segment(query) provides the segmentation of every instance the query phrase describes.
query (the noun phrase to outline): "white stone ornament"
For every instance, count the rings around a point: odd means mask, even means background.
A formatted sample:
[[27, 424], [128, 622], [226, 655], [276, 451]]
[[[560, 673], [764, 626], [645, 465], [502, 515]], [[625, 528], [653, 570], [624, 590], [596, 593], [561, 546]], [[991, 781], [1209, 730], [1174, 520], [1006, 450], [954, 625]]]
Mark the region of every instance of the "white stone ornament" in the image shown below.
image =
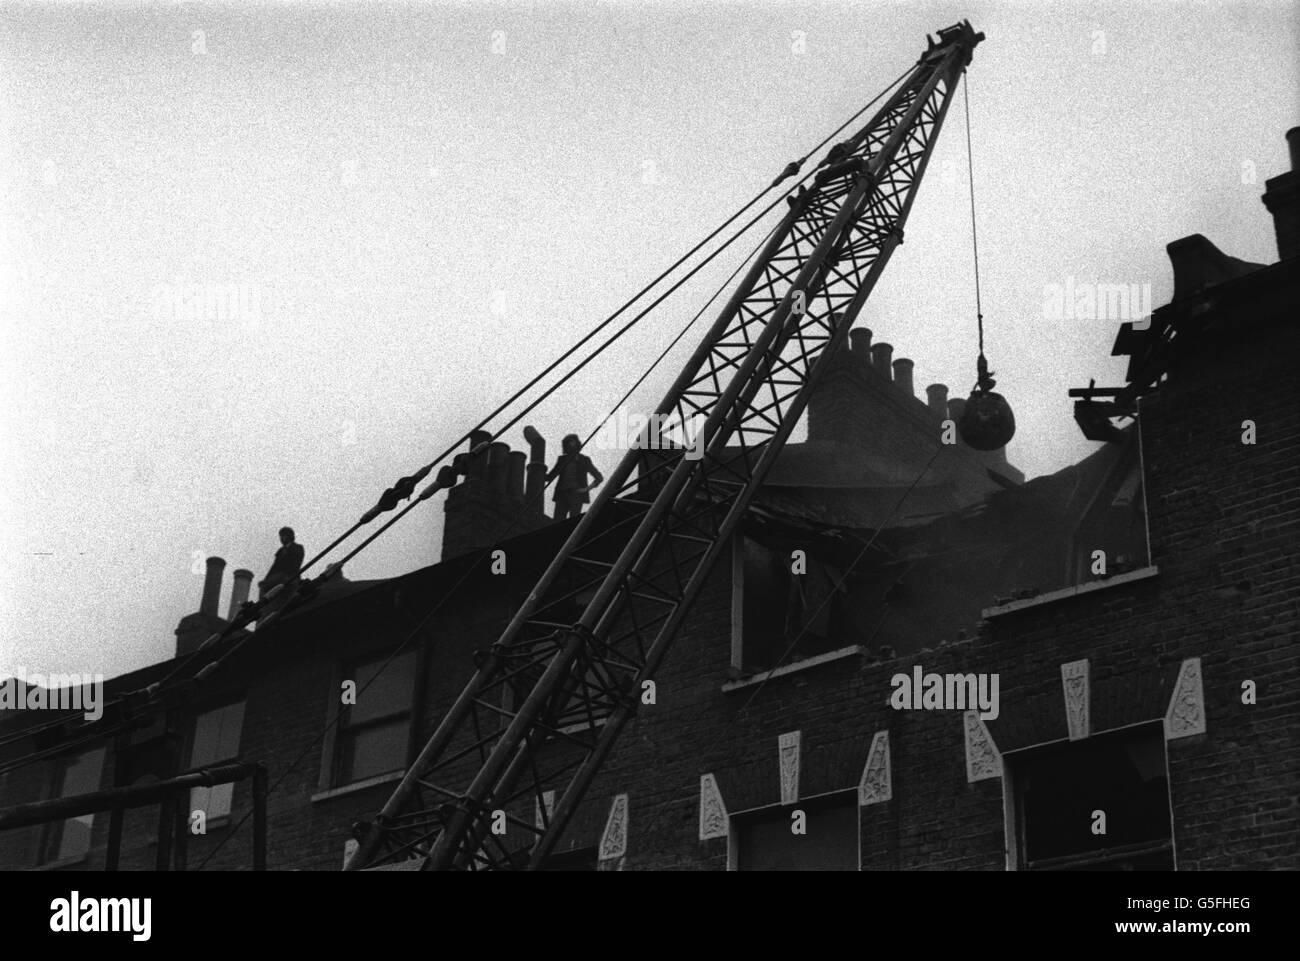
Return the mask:
[[1167, 740], [1206, 733], [1206, 719], [1203, 693], [1200, 658], [1190, 658], [1183, 661], [1170, 701], [1164, 721], [1165, 735]]
[[598, 849], [598, 860], [605, 861], [620, 859], [625, 855], [627, 846], [629, 795], [624, 793], [618, 795], [613, 799]]
[[778, 747], [780, 774], [780, 795], [782, 804], [792, 804], [798, 800], [799, 794], [801, 731], [795, 731], [781, 734], [778, 740]]
[[967, 711], [964, 715], [966, 761], [968, 782], [972, 783], [977, 781], [1002, 776], [1002, 758], [985, 724], [976, 711]]
[[1090, 706], [1089, 663], [1086, 658], [1061, 665], [1068, 733], [1070, 741], [1087, 738], [1090, 733]]
[[887, 801], [892, 798], [892, 789], [888, 731], [875, 732], [858, 790], [860, 806]]
[[728, 837], [729, 818], [714, 774], [707, 773], [701, 776], [700, 788], [699, 837], [700, 841], [718, 838]]

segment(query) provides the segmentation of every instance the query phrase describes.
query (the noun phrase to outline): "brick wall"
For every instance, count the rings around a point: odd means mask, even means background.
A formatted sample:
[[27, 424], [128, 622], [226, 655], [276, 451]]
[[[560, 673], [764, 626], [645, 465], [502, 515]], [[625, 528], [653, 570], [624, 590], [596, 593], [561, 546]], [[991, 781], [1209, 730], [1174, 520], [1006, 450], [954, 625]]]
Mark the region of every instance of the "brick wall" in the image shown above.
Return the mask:
[[[987, 725], [1002, 752], [1067, 737], [1060, 666], [1084, 658], [1090, 660], [1092, 733], [1163, 719], [1183, 660], [1201, 658], [1207, 732], [1166, 743], [1178, 868], [1207, 870], [1300, 866], [1300, 774], [1295, 735], [1300, 689], [1300, 648], [1296, 648], [1300, 530], [1300, 379], [1287, 359], [1296, 355], [1295, 327], [1277, 327], [1234, 346], [1216, 345], [1213, 357], [1189, 358], [1182, 378], [1142, 404], [1141, 423], [1155, 575], [994, 616], [975, 639], [884, 662], [850, 659], [771, 679], [746, 711], [752, 687], [726, 693], [729, 583], [719, 574], [673, 651], [659, 681], [659, 700], [630, 726], [592, 794], [631, 793], [628, 868], [725, 868], [726, 840], [697, 841], [699, 775], [714, 773], [730, 812], [778, 802], [777, 737], [788, 730], [803, 731], [803, 797], [857, 786], [874, 731], [889, 731], [894, 798], [861, 810], [862, 867], [888, 869], [1002, 869], [1006, 862], [1002, 780], [967, 782], [962, 717], [955, 712], [894, 710], [887, 705], [891, 676], [917, 664], [937, 673], [996, 672], [1001, 675], [1001, 716]], [[1258, 424], [1258, 444], [1241, 445], [1243, 419]], [[1242, 681], [1258, 686], [1258, 704], [1241, 704]]]

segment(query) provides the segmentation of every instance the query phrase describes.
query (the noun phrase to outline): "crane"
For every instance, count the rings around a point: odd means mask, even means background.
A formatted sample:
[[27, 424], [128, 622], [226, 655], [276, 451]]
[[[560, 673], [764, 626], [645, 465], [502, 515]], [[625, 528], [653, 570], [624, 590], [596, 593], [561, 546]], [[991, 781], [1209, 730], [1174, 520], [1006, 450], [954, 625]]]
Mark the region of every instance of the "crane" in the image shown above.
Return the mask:
[[[496, 642], [475, 655], [475, 670], [375, 819], [355, 826], [358, 843], [344, 870], [412, 860], [425, 870], [511, 870], [543, 867], [621, 731], [636, 712], [643, 682], [654, 677], [699, 592], [810, 399], [828, 356], [839, 348], [902, 237], [904, 225], [959, 80], [983, 36], [964, 21], [940, 31], [902, 82], [866, 125], [828, 150], [808, 187], [786, 197], [789, 207], [649, 421], [700, 425], [691, 450], [646, 452], [661, 439], [648, 435], [628, 451]], [[536, 821], [504, 814], [530, 799], [538, 806]], [[505, 816], [516, 829], [513, 835], [492, 829]]]

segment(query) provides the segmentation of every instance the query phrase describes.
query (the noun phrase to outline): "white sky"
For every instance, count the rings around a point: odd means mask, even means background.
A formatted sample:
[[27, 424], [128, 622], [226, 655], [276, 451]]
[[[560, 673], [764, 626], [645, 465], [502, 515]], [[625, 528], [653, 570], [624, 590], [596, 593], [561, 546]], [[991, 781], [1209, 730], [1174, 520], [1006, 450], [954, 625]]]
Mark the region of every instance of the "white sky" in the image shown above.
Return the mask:
[[[4, 5], [0, 20], [0, 671], [120, 673], [171, 656], [176, 622], [199, 605], [204, 554], [228, 559], [222, 614], [236, 566], [266, 574], [282, 524], [294, 526], [309, 555], [354, 521], [395, 478], [426, 461], [872, 97], [920, 55], [926, 35], [966, 17], [988, 36], [969, 69], [987, 353], [1019, 422], [1009, 457], [1030, 476], [1060, 469], [1094, 449], [1073, 424], [1068, 387], [1122, 383], [1123, 360], [1108, 357], [1117, 322], [1044, 318], [1045, 284], [1149, 283], [1156, 307], [1172, 292], [1165, 244], [1198, 231], [1234, 256], [1271, 264], [1277, 257], [1262, 181], [1287, 169], [1284, 131], [1300, 121], [1295, 3], [753, 3], [382, 5]], [[860, 320], [916, 364], [916, 388], [942, 381], [964, 395], [974, 378], [975, 330], [964, 134], [959, 101], [941, 135], [905, 237]], [[557, 452], [563, 433], [588, 431], [737, 262], [728, 256], [531, 418]], [[438, 559], [442, 498], [416, 512], [346, 568], [352, 579], [397, 575]], [[179, 279], [193, 285], [247, 284], [262, 304], [259, 324], [171, 316], [154, 294]], [[650, 380], [631, 409], [651, 410], [694, 342], [686, 343]]]

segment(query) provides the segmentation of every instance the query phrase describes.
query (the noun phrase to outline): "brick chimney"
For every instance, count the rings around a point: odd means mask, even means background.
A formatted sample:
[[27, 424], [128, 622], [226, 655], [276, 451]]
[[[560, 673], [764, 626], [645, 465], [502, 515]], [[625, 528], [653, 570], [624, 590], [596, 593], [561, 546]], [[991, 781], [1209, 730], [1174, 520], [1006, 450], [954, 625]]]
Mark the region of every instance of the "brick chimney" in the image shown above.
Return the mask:
[[870, 362], [872, 338], [872, 331], [867, 328], [857, 328], [850, 330], [849, 335], [852, 355], [863, 358], [866, 362]]
[[913, 375], [914, 363], [911, 359], [902, 358], [893, 361], [894, 382], [897, 387], [909, 396], [914, 396]]
[[176, 639], [176, 656], [183, 656], [197, 649], [209, 636], [225, 627], [227, 622], [217, 615], [223, 574], [226, 563], [224, 559], [217, 557], [209, 557], [206, 562], [206, 571], [199, 610], [182, 618], [175, 631]]
[[927, 405], [934, 414], [942, 420], [948, 418], [948, 386], [943, 384], [932, 384], [926, 387]]
[[808, 439], [882, 449], [897, 446], [920, 452], [934, 432], [926, 401], [914, 396], [914, 361], [906, 358], [893, 359], [893, 347], [887, 343], [872, 343], [873, 332], [865, 327], [849, 330], [848, 344], [826, 359], [828, 367], [810, 401], [808, 412]]
[[[951, 417], [959, 421], [965, 400], [949, 397], [946, 384], [929, 384], [922, 398], [915, 394], [915, 364], [908, 358], [893, 359], [893, 347], [887, 343], [872, 343], [872, 331], [862, 328], [849, 331], [848, 344], [826, 359], [827, 365], [807, 409], [807, 440], [810, 444], [858, 447], [867, 453], [867, 461], [904, 474], [925, 470], [942, 439], [941, 422]], [[948, 462], [944, 468], [956, 488], [969, 493], [992, 489], [989, 470], [1014, 483], [1024, 482], [1022, 473], [1008, 463], [1006, 451], [978, 452], [963, 444], [956, 462]], [[797, 444], [788, 456], [798, 457]], [[818, 456], [834, 456], [824, 449]]]
[[1273, 217], [1277, 244], [1280, 261], [1295, 258], [1300, 252], [1300, 127], [1293, 127], [1286, 134], [1289, 150], [1290, 170], [1267, 181], [1262, 201]]
[[915, 446], [904, 436], [913, 433], [928, 435], [933, 433], [927, 402], [915, 396], [913, 360], [906, 358], [893, 359], [893, 347], [887, 343], [872, 343], [873, 333], [867, 327], [849, 330], [848, 343], [828, 359], [828, 367], [810, 401], [808, 412], [808, 440], [853, 444], [866, 447]]
[[238, 569], [233, 572], [232, 588], [227, 620], [233, 620], [241, 606], [248, 600], [254, 575], [251, 570], [243, 569]]
[[886, 343], [876, 343], [871, 348], [871, 357], [873, 369], [887, 380], [891, 379], [891, 370], [892, 346]]
[[200, 607], [200, 612], [212, 616], [218, 616], [220, 592], [226, 560], [214, 556], [206, 559], [206, 573]]
[[[528, 464], [525, 453], [512, 451], [508, 444], [500, 441], [489, 443], [485, 450], [473, 455], [458, 455], [465, 467], [465, 479], [447, 493], [441, 556], [444, 560], [489, 547], [501, 541], [536, 529], [547, 522], [546, 504], [542, 495], [546, 475], [545, 442], [535, 430], [528, 426], [523, 432], [530, 445], [532, 460]], [[491, 435], [480, 431], [470, 436], [469, 451], [491, 440]]]

